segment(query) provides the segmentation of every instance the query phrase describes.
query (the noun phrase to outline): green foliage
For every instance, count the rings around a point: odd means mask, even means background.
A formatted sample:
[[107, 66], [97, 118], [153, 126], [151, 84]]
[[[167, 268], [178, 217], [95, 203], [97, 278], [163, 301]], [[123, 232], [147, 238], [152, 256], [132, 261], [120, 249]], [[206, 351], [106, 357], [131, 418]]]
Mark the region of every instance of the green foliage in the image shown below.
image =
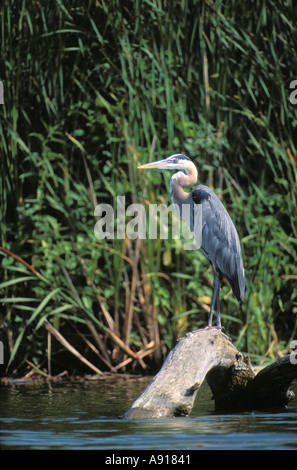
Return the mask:
[[[212, 291], [212, 272], [200, 252], [184, 251], [181, 240], [97, 240], [94, 235], [94, 208], [101, 203], [110, 203], [116, 210], [116, 196], [125, 195], [126, 206], [133, 202], [154, 203], [169, 202], [168, 189], [170, 174], [141, 174], [136, 165], [177, 152], [185, 152], [198, 164], [200, 181], [213, 187], [224, 201], [234, 220], [242, 242], [248, 285], [246, 298], [241, 310], [225, 282], [222, 288], [222, 319], [227, 333], [237, 341], [237, 346], [253, 355], [276, 357], [279, 349], [285, 349], [296, 333], [297, 293], [297, 190], [296, 137], [297, 107], [289, 102], [289, 85], [297, 68], [296, 15], [292, 1], [239, 2], [214, 0], [181, 2], [139, 1], [87, 1], [81, 6], [71, 0], [54, 2], [5, 1], [1, 14], [1, 41], [0, 78], [4, 84], [4, 104], [0, 109], [0, 197], [1, 211], [0, 234], [2, 247], [1, 320], [10, 348], [10, 372], [22, 373], [26, 359], [34, 363], [36, 368], [46, 367], [47, 336], [46, 329], [49, 321], [65, 350], [71, 345], [92, 363], [104, 370], [143, 369], [145, 365], [159, 364], [164, 344], [168, 349], [188, 330], [205, 325]], [[58, 357], [59, 347], [50, 354]]]

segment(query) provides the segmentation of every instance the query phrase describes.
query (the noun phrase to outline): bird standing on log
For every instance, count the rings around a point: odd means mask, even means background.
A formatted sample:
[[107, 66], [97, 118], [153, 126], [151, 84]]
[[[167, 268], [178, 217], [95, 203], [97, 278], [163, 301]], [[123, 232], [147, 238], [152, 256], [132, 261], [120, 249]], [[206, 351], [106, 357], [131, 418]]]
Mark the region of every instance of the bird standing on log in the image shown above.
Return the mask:
[[197, 183], [198, 175], [197, 168], [189, 158], [182, 154], [174, 154], [166, 159], [140, 166], [139, 169], [180, 170], [171, 177], [170, 186], [170, 194], [172, 202], [176, 205], [180, 216], [185, 220], [194, 236], [195, 241], [198, 247], [211, 264], [214, 278], [212, 299], [208, 321], [208, 326], [212, 326], [213, 311], [216, 311], [217, 326], [221, 327], [219, 296], [220, 283], [218, 275], [219, 270], [229, 283], [235, 296], [240, 303], [243, 299], [246, 291], [246, 284], [239, 238], [235, 227], [227, 211], [215, 193], [208, 187], [204, 185], [199, 185], [189, 193], [183, 190]]

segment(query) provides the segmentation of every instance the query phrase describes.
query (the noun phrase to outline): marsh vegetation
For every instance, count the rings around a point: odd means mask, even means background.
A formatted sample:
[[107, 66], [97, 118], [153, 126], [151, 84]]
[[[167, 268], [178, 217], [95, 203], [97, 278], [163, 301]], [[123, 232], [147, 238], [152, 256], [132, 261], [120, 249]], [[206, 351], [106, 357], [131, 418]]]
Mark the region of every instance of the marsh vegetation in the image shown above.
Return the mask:
[[228, 208], [241, 238], [248, 288], [242, 310], [225, 282], [221, 292], [222, 323], [238, 349], [248, 353], [255, 362], [264, 356], [275, 360], [297, 334], [297, 171], [296, 148], [297, 106], [290, 102], [290, 82], [297, 78], [296, 9], [292, 0], [281, 2], [273, 0], [248, 2], [195, 0], [175, 2], [126, 0], [74, 2], [70, 0], [51, 2], [16, 0], [4, 2], [1, 13], [1, 79], [4, 85], [4, 105], [0, 106], [1, 262], [1, 337], [9, 351], [7, 374], [22, 375], [35, 371], [55, 375], [67, 369], [71, 374], [78, 370], [146, 373], [158, 368], [165, 354], [185, 332], [206, 325], [212, 290], [212, 270], [200, 252], [182, 250], [182, 240], [119, 239], [98, 241], [94, 234], [94, 208], [102, 202], [114, 205], [117, 196], [125, 196], [127, 204], [138, 202], [143, 204], [169, 202], [168, 187], [170, 175], [145, 175], [135, 169], [140, 164], [181, 151], [190, 156], [198, 165], [200, 182], [213, 188]]

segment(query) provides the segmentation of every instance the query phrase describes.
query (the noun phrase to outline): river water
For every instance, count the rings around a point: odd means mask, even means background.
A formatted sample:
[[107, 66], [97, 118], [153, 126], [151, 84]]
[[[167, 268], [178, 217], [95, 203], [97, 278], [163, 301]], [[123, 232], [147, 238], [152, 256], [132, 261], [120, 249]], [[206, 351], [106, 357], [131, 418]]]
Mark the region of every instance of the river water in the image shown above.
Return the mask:
[[[105, 379], [96, 381], [67, 381], [59, 383], [26, 384], [18, 383], [0, 388], [0, 416], [1, 430], [0, 441], [2, 450], [40, 449], [55, 450], [61, 449], [84, 450], [168, 450], [269, 449], [292, 449], [297, 450], [297, 397], [292, 401], [286, 409], [267, 413], [253, 412], [254, 413], [215, 414], [210, 389], [204, 384], [199, 391], [194, 408], [190, 416], [168, 419], [125, 420], [121, 418], [147, 385], [148, 381], [131, 379]], [[297, 396], [297, 383], [292, 388]]]

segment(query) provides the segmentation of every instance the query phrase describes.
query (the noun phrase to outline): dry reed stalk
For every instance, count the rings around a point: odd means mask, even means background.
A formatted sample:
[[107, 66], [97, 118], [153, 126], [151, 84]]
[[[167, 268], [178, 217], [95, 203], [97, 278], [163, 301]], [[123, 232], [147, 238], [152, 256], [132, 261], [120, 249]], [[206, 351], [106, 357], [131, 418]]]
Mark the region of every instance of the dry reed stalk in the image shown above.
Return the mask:
[[100, 370], [93, 364], [89, 361], [82, 355], [64, 338], [62, 334], [55, 329], [48, 320], [45, 320], [45, 325], [48, 331], [69, 351], [89, 368], [94, 371], [99, 375], [104, 375], [104, 373]]

